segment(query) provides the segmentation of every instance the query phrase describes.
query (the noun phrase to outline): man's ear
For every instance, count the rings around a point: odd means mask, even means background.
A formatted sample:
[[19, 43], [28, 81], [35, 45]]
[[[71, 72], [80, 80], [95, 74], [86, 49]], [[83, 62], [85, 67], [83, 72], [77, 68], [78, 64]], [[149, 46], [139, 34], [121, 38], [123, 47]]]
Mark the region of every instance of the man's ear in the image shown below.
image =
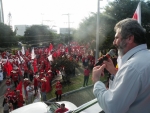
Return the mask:
[[128, 37], [128, 42], [130, 43], [134, 43], [134, 35], [132, 35]]

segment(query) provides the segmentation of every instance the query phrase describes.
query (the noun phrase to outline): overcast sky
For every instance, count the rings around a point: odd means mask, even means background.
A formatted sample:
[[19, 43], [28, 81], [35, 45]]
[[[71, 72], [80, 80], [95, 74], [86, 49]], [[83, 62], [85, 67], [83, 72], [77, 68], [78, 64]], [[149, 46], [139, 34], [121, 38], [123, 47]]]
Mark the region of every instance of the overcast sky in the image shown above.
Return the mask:
[[[11, 21], [12, 25], [24, 25], [43, 24], [41, 23], [51, 26], [64, 27], [68, 27], [68, 15], [64, 15], [67, 14], [69, 14], [70, 20], [70, 27], [74, 27], [77, 28], [80, 22], [86, 17], [90, 15], [90, 12], [97, 12], [97, 0], [2, 0], [3, 4], [4, 17], [4, 21], [7, 25], [8, 24], [9, 18], [8, 14], [11, 13]], [[100, 6], [102, 7], [107, 4], [107, 0], [102, 0], [104, 1], [100, 1]]]

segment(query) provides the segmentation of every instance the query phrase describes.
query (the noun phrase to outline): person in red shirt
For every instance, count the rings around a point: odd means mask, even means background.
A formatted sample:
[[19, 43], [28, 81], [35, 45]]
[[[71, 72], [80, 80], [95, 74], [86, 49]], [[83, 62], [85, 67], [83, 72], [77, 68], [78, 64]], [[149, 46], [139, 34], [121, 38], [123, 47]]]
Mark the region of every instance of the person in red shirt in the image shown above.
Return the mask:
[[32, 76], [34, 77], [33, 80], [33, 82], [35, 94], [35, 96], [38, 89], [38, 79], [37, 75]]
[[63, 113], [69, 110], [67, 109], [69, 108], [66, 108], [64, 103], [63, 103], [59, 106], [61, 107], [56, 110], [55, 109], [55, 113]]
[[17, 105], [17, 93], [15, 89], [14, 92], [12, 96], [12, 99], [13, 109], [17, 109], [18, 108]]
[[61, 100], [62, 90], [62, 86], [59, 80], [58, 80], [55, 87], [56, 91], [55, 93], [56, 95], [56, 101], [60, 100], [59, 101]]
[[17, 90], [17, 102], [18, 108], [23, 106], [24, 102], [23, 96], [20, 92], [20, 90]]
[[13, 70], [11, 73], [11, 76], [13, 81], [15, 85], [16, 88], [19, 83], [18, 74], [19, 76], [18, 72]]
[[10, 88], [7, 88], [7, 91], [4, 95], [4, 99], [6, 99], [7, 98], [9, 102], [12, 102], [13, 90], [12, 92]]
[[89, 71], [88, 67], [89, 66], [85, 67], [84, 72], [84, 81], [83, 86], [84, 88], [86, 84], [87, 87], [89, 78], [90, 73], [90, 69]]

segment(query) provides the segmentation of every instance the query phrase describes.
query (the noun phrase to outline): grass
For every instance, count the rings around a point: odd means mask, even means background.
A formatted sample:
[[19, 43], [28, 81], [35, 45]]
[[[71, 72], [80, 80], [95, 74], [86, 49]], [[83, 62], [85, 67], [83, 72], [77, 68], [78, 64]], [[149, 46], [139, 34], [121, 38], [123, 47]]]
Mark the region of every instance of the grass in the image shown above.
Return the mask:
[[[84, 77], [83, 72], [73, 77], [71, 77], [70, 81], [72, 82], [68, 85], [64, 85], [62, 86], [63, 88], [62, 89], [63, 93], [64, 93], [74, 90], [81, 88], [83, 85]], [[51, 93], [50, 91], [47, 95], [47, 99], [50, 99], [55, 98], [55, 86], [56, 85], [52, 86], [52, 88]], [[93, 84], [92, 81], [92, 74], [90, 74], [89, 81], [88, 80], [88, 85], [92, 85]], [[106, 76], [102, 77], [101, 77], [100, 81], [102, 81], [106, 80]]]

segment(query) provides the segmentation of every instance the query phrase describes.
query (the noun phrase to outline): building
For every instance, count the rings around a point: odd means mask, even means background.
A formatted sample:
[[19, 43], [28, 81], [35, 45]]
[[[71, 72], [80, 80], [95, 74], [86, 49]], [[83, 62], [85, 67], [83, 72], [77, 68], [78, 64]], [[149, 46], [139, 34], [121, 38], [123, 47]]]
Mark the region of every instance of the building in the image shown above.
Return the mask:
[[16, 35], [24, 36], [24, 33], [29, 26], [30, 28], [30, 25], [15, 25]]
[[0, 22], [3, 23], [4, 23], [4, 19], [3, 8], [2, 0], [0, 0]]
[[[74, 29], [72, 28], [71, 27], [69, 31], [69, 28], [60, 28], [60, 34], [68, 34], [72, 34]], [[69, 32], [70, 32], [71, 33], [69, 33]]]

